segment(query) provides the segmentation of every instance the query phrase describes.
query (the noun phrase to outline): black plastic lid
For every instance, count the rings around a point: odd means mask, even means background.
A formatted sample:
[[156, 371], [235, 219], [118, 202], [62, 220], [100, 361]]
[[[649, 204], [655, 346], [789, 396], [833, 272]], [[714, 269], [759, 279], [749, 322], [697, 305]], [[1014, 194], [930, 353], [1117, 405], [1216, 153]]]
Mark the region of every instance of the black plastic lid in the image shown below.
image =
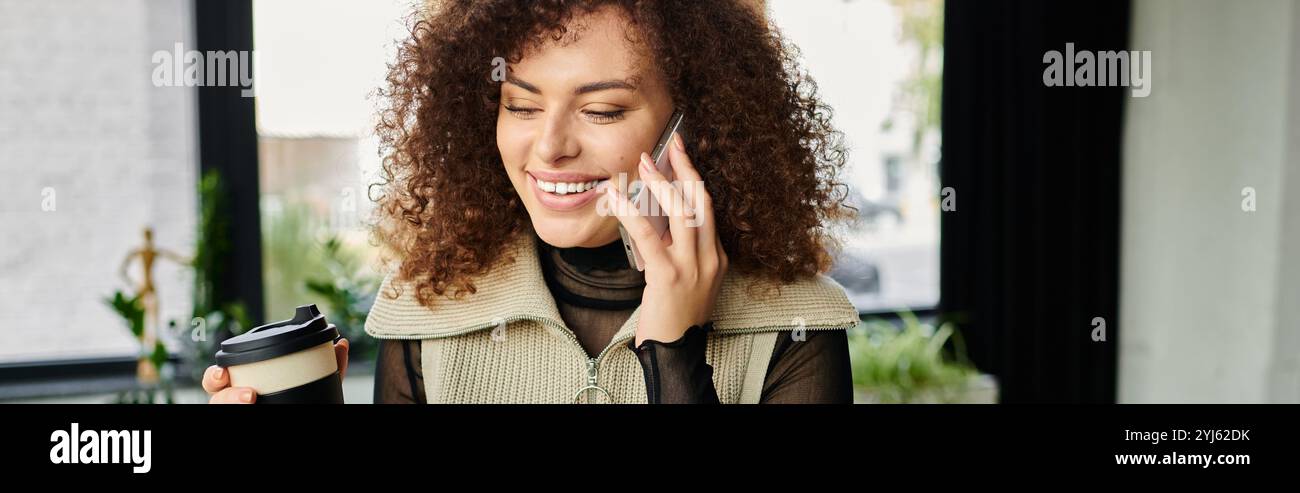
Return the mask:
[[331, 341], [336, 341], [341, 337], [335, 326], [327, 322], [316, 306], [313, 304], [296, 307], [294, 318], [254, 328], [243, 334], [227, 339], [220, 344], [220, 349], [215, 357], [217, 365], [224, 367], [246, 364], [267, 360], [293, 353]]

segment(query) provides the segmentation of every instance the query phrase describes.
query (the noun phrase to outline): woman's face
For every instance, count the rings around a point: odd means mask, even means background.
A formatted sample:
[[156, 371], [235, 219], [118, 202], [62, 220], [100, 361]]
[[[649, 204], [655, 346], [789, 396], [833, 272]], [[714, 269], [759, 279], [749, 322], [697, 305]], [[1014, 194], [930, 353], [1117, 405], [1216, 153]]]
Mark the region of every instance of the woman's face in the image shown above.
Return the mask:
[[505, 169], [531, 217], [532, 225], [542, 240], [555, 247], [597, 247], [619, 239], [617, 217], [597, 214], [598, 192], [594, 185], [627, 173], [627, 184], [637, 179], [636, 171], [640, 153], [651, 150], [674, 109], [665, 82], [637, 48], [626, 41], [623, 17], [611, 8], [573, 20], [581, 31], [578, 41], [549, 42], [509, 67], [509, 77], [501, 86], [501, 103], [497, 123], [497, 143]]

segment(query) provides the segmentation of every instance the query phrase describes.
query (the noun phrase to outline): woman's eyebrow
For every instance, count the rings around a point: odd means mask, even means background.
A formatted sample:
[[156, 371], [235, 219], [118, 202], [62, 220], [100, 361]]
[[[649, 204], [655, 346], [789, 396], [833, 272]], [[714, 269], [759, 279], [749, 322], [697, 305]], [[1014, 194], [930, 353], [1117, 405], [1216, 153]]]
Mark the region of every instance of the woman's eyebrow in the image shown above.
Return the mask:
[[635, 85], [625, 80], [607, 80], [583, 85], [575, 90], [574, 94], [579, 95], [606, 90], [617, 89], [623, 89], [633, 91], [637, 89]]
[[[621, 89], [634, 91], [638, 88], [632, 83], [627, 80], [607, 80], [585, 84], [574, 90], [574, 95], [579, 95], [606, 90]], [[541, 90], [534, 85], [508, 74], [506, 81], [532, 93], [540, 95], [542, 94]]]
[[511, 75], [507, 75], [506, 81], [510, 83], [528, 91], [529, 92], [540, 95], [542, 94], [540, 90], [532, 84], [517, 78]]

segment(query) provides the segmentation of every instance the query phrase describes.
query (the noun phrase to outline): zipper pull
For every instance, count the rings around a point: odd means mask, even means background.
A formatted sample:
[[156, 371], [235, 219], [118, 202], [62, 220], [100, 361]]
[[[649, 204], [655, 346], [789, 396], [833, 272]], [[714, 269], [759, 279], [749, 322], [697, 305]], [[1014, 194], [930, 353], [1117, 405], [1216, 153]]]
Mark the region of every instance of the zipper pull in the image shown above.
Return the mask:
[[[598, 385], [598, 371], [595, 358], [589, 358], [587, 365], [587, 384], [576, 392], [574, 399], [574, 403], [579, 403], [580, 398], [589, 390], [594, 390], [605, 395], [606, 399], [612, 402], [612, 397], [609, 392]], [[594, 399], [587, 402], [594, 403]]]

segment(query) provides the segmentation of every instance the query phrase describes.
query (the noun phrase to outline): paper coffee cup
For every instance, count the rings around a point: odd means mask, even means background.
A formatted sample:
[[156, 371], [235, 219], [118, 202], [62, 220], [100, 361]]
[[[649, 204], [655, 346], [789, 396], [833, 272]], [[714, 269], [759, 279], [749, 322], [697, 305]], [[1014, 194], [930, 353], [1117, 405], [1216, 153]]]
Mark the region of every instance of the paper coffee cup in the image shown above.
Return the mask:
[[340, 338], [337, 328], [327, 322], [314, 304], [297, 307], [293, 319], [257, 327], [245, 333], [222, 342], [215, 363], [227, 370], [233, 387], [250, 387], [257, 393], [256, 404], [296, 404], [343, 403], [342, 385], [333, 344]]

